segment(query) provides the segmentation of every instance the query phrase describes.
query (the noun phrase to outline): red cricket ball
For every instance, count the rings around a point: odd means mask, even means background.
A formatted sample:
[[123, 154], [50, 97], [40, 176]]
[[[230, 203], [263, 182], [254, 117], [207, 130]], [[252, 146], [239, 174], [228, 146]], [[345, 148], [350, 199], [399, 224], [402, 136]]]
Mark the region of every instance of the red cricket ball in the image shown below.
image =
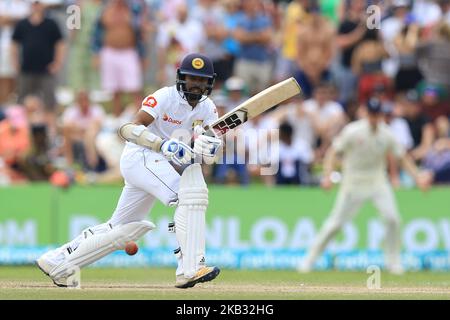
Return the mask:
[[134, 241], [131, 241], [127, 243], [125, 247], [125, 250], [128, 255], [132, 255], [136, 254], [138, 250], [138, 246], [137, 245]]

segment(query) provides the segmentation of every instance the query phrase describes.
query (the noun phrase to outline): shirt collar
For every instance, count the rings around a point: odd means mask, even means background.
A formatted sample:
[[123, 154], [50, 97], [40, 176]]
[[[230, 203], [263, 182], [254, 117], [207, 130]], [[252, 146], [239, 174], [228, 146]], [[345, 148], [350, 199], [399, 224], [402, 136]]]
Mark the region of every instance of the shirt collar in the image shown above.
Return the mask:
[[179, 105], [180, 105], [184, 108], [189, 108], [189, 110], [193, 110], [193, 109], [187, 101], [187, 100], [184, 99], [178, 91], [176, 87], [177, 86], [173, 86], [173, 90], [175, 91], [175, 94], [177, 97]]

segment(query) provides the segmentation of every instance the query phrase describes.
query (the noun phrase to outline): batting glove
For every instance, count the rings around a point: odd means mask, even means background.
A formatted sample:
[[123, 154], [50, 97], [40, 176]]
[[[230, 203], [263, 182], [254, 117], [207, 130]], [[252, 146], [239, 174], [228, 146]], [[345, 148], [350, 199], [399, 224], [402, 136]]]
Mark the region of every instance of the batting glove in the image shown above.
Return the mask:
[[197, 137], [194, 141], [194, 146], [193, 150], [195, 154], [197, 154], [209, 157], [214, 157], [222, 144], [222, 140], [218, 138], [214, 137], [207, 136], [203, 134], [206, 131], [200, 126], [196, 126], [194, 129], [194, 135]]
[[169, 139], [162, 143], [161, 148], [161, 153], [170, 161], [171, 161], [177, 165], [180, 166], [191, 163], [193, 156], [193, 150], [189, 146], [182, 142], [176, 139]]

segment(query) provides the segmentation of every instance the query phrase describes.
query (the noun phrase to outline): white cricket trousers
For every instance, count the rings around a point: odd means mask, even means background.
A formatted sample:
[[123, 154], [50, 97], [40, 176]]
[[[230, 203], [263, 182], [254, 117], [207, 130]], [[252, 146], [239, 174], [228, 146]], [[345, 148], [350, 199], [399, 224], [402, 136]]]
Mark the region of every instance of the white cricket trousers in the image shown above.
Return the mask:
[[385, 245], [386, 249], [386, 263], [388, 267], [396, 266], [400, 264], [400, 251], [401, 247], [400, 234], [400, 224], [401, 222], [394, 196], [391, 186], [387, 182], [371, 187], [363, 187], [355, 185], [350, 187], [342, 186], [338, 193], [336, 201], [329, 217], [322, 227], [309, 252], [305, 260], [306, 264], [312, 267], [315, 261], [331, 239], [335, 236], [342, 226], [353, 218], [367, 201], [371, 201], [383, 218], [385, 222], [386, 226]]
[[[128, 149], [127, 146], [121, 156], [120, 165], [121, 172], [125, 180], [125, 185], [123, 189], [116, 208], [108, 223], [113, 226], [144, 220], [153, 206], [156, 198], [166, 205], [173, 203], [175, 204], [178, 198], [179, 181], [181, 177], [168, 161], [160, 154], [151, 151], [147, 149], [139, 148]], [[85, 238], [82, 234], [63, 246], [56, 250], [66, 250], [67, 247], [71, 247], [73, 252]], [[182, 261], [178, 257], [178, 263], [177, 274], [183, 274]], [[104, 229], [103, 224], [91, 227], [93, 230]]]
[[165, 206], [177, 200], [179, 187], [180, 175], [162, 155], [143, 148], [137, 148], [131, 152], [124, 152], [121, 157], [120, 168], [125, 181], [125, 185], [123, 189], [116, 208], [109, 222], [113, 225], [124, 224], [135, 221], [144, 220], [153, 206], [156, 199], [160, 200]]

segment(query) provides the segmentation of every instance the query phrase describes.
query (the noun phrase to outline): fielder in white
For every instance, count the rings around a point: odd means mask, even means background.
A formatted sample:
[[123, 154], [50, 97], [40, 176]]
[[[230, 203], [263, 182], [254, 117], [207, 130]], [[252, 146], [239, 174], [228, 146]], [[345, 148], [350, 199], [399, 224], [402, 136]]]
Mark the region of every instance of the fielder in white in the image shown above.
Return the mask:
[[[208, 191], [199, 163], [191, 164], [194, 158], [212, 159], [221, 145], [220, 139], [203, 135], [203, 127], [207, 126], [219, 118], [214, 104], [208, 97], [211, 93], [216, 75], [211, 62], [208, 57], [198, 54], [191, 54], [186, 56], [177, 72], [176, 86], [162, 88], [144, 99], [142, 106], [133, 123], [124, 124], [119, 130], [119, 135], [127, 140], [120, 162], [120, 169], [125, 181], [125, 185], [113, 215], [106, 223], [88, 228], [72, 241], [43, 255], [36, 261], [39, 268], [59, 286], [72, 286], [68, 281], [75, 267], [81, 268], [94, 262], [116, 250], [124, 249], [126, 242], [136, 240], [155, 227], [152, 222], [144, 220], [157, 199], [168, 206], [177, 206], [174, 219], [176, 237], [180, 247], [175, 251], [178, 261], [178, 267], [176, 271], [176, 288], [190, 288], [197, 283], [213, 280], [220, 272], [219, 268], [205, 266], [205, 214], [208, 203]], [[191, 136], [194, 130], [196, 136], [193, 149], [178, 139], [173, 138], [174, 134]], [[186, 167], [181, 176], [171, 164], [182, 168]]]
[[336, 235], [343, 225], [353, 218], [365, 202], [371, 201], [385, 220], [386, 226], [385, 244], [386, 248], [386, 268], [392, 273], [400, 275], [403, 271], [400, 259], [401, 242], [400, 237], [400, 216], [395, 201], [393, 192], [386, 173], [387, 154], [390, 153], [400, 160], [402, 165], [414, 178], [418, 187], [424, 190], [428, 188], [432, 179], [431, 175], [426, 172], [420, 172], [403, 148], [396, 140], [389, 128], [382, 120], [381, 103], [378, 99], [372, 98], [367, 104], [368, 114], [366, 118], [348, 124], [335, 139], [326, 154], [324, 162], [324, 175], [321, 185], [326, 190], [332, 187], [330, 176], [334, 169], [338, 155], [342, 157], [342, 184], [335, 203], [330, 215], [317, 236], [305, 259], [299, 267], [299, 272], [308, 272], [312, 270], [315, 261], [331, 239]]

